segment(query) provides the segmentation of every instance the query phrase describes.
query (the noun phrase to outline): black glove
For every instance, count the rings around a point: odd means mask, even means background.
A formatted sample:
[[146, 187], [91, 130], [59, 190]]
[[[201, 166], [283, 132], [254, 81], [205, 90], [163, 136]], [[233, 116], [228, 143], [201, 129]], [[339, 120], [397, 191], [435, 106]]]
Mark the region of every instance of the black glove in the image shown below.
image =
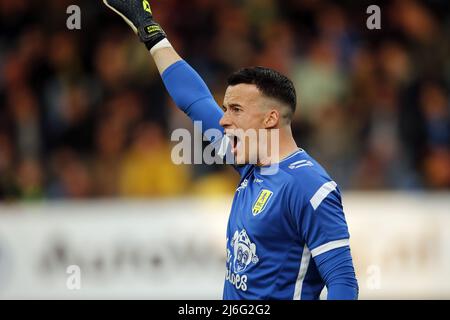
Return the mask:
[[162, 28], [153, 19], [151, 8], [148, 0], [103, 0], [106, 6], [121, 16], [139, 37], [149, 50], [155, 45], [166, 37], [166, 35]]

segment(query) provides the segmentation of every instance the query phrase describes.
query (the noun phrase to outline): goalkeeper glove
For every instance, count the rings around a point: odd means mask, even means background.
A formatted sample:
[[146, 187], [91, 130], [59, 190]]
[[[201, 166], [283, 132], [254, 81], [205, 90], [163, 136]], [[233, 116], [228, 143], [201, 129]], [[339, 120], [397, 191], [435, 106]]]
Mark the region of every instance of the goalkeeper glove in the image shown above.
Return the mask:
[[154, 21], [150, 5], [148, 0], [103, 0], [106, 6], [122, 17], [125, 21], [140, 38], [149, 50], [162, 40], [166, 38], [166, 35], [162, 28]]

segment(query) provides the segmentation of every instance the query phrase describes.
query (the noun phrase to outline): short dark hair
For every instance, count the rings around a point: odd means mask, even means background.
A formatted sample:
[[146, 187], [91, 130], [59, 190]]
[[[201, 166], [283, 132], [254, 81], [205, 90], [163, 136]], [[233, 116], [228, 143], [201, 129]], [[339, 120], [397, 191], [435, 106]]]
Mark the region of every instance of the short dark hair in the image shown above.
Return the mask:
[[274, 98], [286, 104], [289, 108], [289, 113], [287, 117], [290, 122], [295, 112], [297, 103], [296, 90], [291, 80], [282, 74], [272, 69], [258, 66], [256, 67], [251, 67], [243, 68], [230, 75], [227, 82], [229, 86], [234, 86], [240, 84], [254, 84], [266, 97]]

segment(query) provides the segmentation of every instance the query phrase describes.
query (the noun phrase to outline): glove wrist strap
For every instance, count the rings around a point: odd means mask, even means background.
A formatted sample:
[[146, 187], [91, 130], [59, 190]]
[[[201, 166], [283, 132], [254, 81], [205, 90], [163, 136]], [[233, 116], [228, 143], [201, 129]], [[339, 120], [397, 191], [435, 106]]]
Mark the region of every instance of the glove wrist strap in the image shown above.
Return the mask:
[[166, 38], [166, 34], [160, 26], [160, 25], [152, 21], [151, 23], [143, 25], [143, 26], [138, 29], [138, 33], [141, 40], [146, 46], [150, 51], [157, 43]]

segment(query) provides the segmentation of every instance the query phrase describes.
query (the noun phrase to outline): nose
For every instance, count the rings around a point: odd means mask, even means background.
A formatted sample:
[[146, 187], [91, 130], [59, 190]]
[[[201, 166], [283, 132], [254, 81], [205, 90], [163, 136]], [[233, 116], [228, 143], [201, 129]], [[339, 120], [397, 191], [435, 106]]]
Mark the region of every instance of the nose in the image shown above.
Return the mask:
[[227, 112], [226, 111], [220, 120], [219, 123], [223, 128], [227, 128], [227, 127], [231, 126], [231, 120]]

